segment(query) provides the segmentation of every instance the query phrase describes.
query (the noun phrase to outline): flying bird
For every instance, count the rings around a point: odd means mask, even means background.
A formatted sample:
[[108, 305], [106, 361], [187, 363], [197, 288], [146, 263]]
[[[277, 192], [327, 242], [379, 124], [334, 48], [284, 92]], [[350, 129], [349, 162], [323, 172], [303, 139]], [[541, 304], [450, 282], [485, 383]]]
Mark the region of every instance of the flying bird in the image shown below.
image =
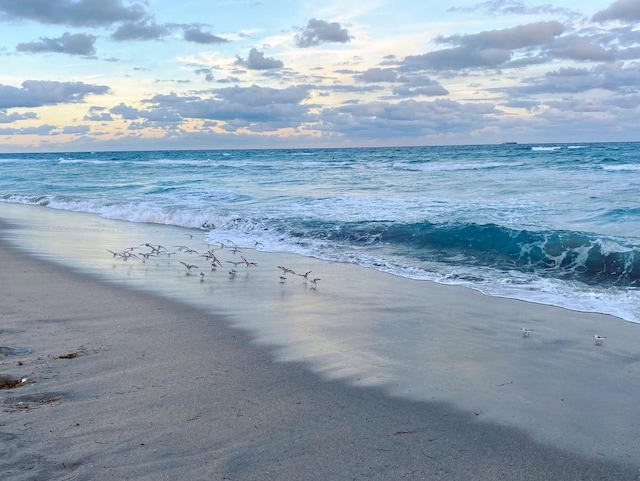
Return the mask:
[[198, 266], [191, 264], [186, 263], [182, 261], [178, 261], [187, 269], [187, 272], [189, 272], [194, 268], [198, 268]]

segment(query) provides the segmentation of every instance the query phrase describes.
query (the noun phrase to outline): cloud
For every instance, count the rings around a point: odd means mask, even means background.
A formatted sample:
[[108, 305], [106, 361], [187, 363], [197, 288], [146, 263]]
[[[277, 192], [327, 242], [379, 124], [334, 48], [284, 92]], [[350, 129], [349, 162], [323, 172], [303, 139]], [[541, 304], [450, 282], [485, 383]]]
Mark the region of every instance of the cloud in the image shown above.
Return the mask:
[[219, 126], [230, 132], [242, 129], [258, 132], [274, 130], [281, 128], [299, 128], [301, 124], [311, 120], [308, 110], [314, 106], [301, 104], [309, 95], [310, 86], [294, 86], [282, 89], [253, 86], [245, 88], [231, 87], [212, 90], [209, 97], [200, 97], [192, 95], [184, 96], [173, 93], [166, 95], [157, 95], [142, 102], [149, 108], [139, 109], [122, 104], [109, 110], [114, 114], [119, 115], [128, 120], [156, 119], [161, 115], [177, 119], [200, 119], [219, 122]]
[[184, 30], [184, 40], [201, 44], [211, 44], [226, 43], [230, 41], [207, 32], [203, 32], [200, 28], [194, 27], [189, 27]]
[[346, 29], [341, 28], [340, 24], [336, 22], [330, 22], [314, 19], [309, 20], [307, 26], [300, 31], [295, 37], [295, 42], [296, 46], [303, 48], [315, 46], [325, 42], [342, 43], [346, 43], [350, 41], [351, 37]]
[[548, 21], [546, 22], [539, 22], [508, 28], [481, 32], [476, 34], [454, 35], [446, 37], [440, 36], [436, 38], [436, 43], [457, 45], [482, 49], [505, 49], [512, 50], [552, 43], [556, 37], [564, 32], [565, 28], [559, 21]]
[[142, 5], [135, 3], [126, 7], [121, 0], [0, 0], [0, 17], [9, 20], [29, 20], [47, 24], [55, 24], [79, 27], [102, 27], [121, 22], [135, 22], [141, 20], [146, 14]]
[[308, 98], [310, 87], [304, 85], [292, 86], [282, 89], [254, 86], [244, 88], [238, 87], [233, 87], [218, 89], [214, 91], [216, 97], [226, 102], [237, 104], [242, 104], [248, 107], [261, 107], [278, 104], [298, 104]]
[[361, 73], [353, 76], [358, 81], [368, 83], [391, 83], [402, 84], [394, 86], [392, 92], [394, 96], [404, 97], [433, 96], [447, 95], [450, 92], [436, 81], [425, 76], [419, 75], [410, 75], [398, 76], [397, 72], [392, 69], [371, 68]]
[[278, 69], [284, 66], [283, 62], [279, 60], [271, 58], [266, 58], [264, 53], [258, 51], [255, 47], [251, 49], [248, 59], [243, 59], [238, 56], [235, 64], [252, 70], [261, 70]]
[[62, 134], [83, 135], [89, 133], [90, 129], [88, 126], [80, 125], [73, 125], [71, 126], [65, 126], [62, 130]]
[[469, 68], [494, 68], [506, 63], [511, 59], [512, 54], [509, 50], [503, 49], [479, 49], [463, 47], [446, 49], [430, 52], [425, 54], [406, 57], [403, 64], [402, 68], [408, 70], [457, 70]]
[[355, 75], [354, 78], [359, 81], [371, 83], [384, 82], [395, 82], [398, 76], [396, 71], [391, 69], [371, 68], [359, 74]]
[[56, 126], [47, 124], [42, 125], [33, 127], [15, 128], [0, 128], [0, 135], [41, 135], [46, 136], [51, 135], [55, 135], [59, 133]]
[[[125, 120], [136, 121], [140, 119], [144, 119], [154, 125], [165, 124], [176, 124], [182, 122], [183, 118], [175, 109], [165, 106], [153, 106], [148, 109], [137, 109], [122, 103], [112, 108], [108, 111], [112, 114], [121, 116]], [[135, 123], [137, 124], [130, 126], [130, 128], [137, 128], [143, 126], [144, 124]]]
[[212, 70], [208, 68], [200, 68], [195, 70], [195, 73], [199, 75], [204, 75], [205, 79], [205, 81], [209, 82], [213, 82], [214, 78]]
[[600, 65], [590, 68], [581, 68], [565, 67], [546, 73], [544, 77], [524, 79], [521, 85], [498, 90], [508, 93], [512, 97], [548, 94], [576, 94], [598, 89], [624, 94], [637, 92], [637, 87], [640, 83], [640, 64], [633, 64], [626, 66], [621, 62], [617, 63]]
[[617, 0], [607, 8], [597, 12], [593, 15], [592, 20], [595, 22], [605, 22], [618, 20], [623, 22], [627, 22], [631, 23], [640, 21], [640, 2], [637, 0]]
[[11, 123], [22, 120], [35, 119], [38, 117], [34, 112], [27, 112], [22, 114], [13, 112], [15, 113], [8, 114], [6, 110], [0, 110], [0, 123]]
[[480, 11], [485, 12], [490, 15], [498, 16], [511, 15], [542, 15], [546, 14], [553, 15], [562, 15], [572, 18], [576, 18], [581, 16], [580, 12], [560, 7], [555, 7], [551, 5], [529, 6], [520, 1], [514, 0], [490, 0], [467, 7], [451, 7], [447, 11], [456, 12], [475, 12]]
[[40, 53], [47, 52], [62, 53], [72, 55], [91, 56], [95, 55], [95, 50], [94, 45], [96, 38], [95, 36], [86, 34], [76, 34], [64, 33], [60, 38], [52, 38], [42, 37], [39, 41], [35, 42], [21, 43], [16, 46], [16, 50], [22, 52]]
[[438, 82], [431, 79], [420, 79], [419, 81], [404, 79], [401, 78], [400, 81], [405, 83], [395, 86], [392, 91], [393, 95], [401, 97], [432, 96], [439, 96], [448, 95], [449, 91]]
[[128, 22], [121, 25], [115, 30], [111, 36], [112, 39], [116, 41], [139, 40], [156, 40], [164, 38], [170, 34], [170, 29], [165, 25], [158, 25], [154, 23], [149, 23], [145, 22]]
[[556, 21], [549, 21], [522, 25], [510, 28], [482, 32], [475, 34], [440, 36], [436, 38], [436, 43], [457, 45], [451, 48], [433, 51], [425, 54], [405, 57], [401, 67], [404, 70], [457, 70], [471, 68], [493, 68], [504, 67], [512, 58], [514, 50], [525, 49], [551, 45], [557, 36], [564, 31], [563, 25]]
[[109, 112], [107, 112], [105, 107], [91, 106], [87, 114], [83, 118], [83, 120], [88, 121], [108, 122], [113, 120], [113, 118]]
[[68, 103], [81, 103], [90, 94], [99, 95], [108, 94], [110, 90], [108, 86], [92, 85], [81, 82], [68, 82], [28, 80], [22, 83], [22, 88], [4, 85], [0, 85], [0, 109], [4, 109], [18, 107], [35, 107]]
[[124, 120], [135, 120], [141, 117], [140, 110], [134, 108], [126, 105], [123, 103], [121, 103], [116, 106], [110, 109], [110, 113], [121, 116]]
[[548, 52], [551, 57], [568, 59], [580, 61], [587, 61], [606, 62], [616, 60], [616, 52], [606, 49], [600, 45], [592, 43], [589, 39], [574, 35], [557, 39]]
[[324, 109], [320, 116], [321, 123], [312, 127], [316, 129], [336, 133], [356, 139], [410, 138], [417, 139], [424, 136], [440, 134], [442, 132], [467, 134], [475, 130], [484, 128], [490, 121], [490, 115], [497, 113], [493, 105], [482, 103], [465, 104], [446, 99], [440, 99], [428, 102], [410, 99], [395, 103], [384, 102], [380, 101], [339, 106], [335, 108]]

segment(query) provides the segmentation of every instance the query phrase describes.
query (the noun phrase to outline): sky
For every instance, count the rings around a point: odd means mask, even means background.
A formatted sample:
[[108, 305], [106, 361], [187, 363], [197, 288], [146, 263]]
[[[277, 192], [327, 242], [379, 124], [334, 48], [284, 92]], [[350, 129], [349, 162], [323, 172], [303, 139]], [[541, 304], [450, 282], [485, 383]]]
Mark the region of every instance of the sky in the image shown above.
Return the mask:
[[273, 1], [205, 0], [0, 0], [0, 152], [339, 147], [480, 144], [508, 142], [539, 143], [614, 141], [640, 141], [640, 0], [558, 0], [546, 3], [524, 0], [451, 1], [383, 0]]

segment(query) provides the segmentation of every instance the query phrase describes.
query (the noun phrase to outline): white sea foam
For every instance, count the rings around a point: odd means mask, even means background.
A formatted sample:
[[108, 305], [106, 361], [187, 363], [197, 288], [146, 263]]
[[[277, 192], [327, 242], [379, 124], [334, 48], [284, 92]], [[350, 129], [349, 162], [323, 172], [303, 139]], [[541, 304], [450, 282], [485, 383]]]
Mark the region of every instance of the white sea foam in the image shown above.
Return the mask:
[[608, 171], [640, 171], [640, 164], [623, 164], [617, 165], [605, 164], [600, 165], [601, 169]]
[[398, 162], [393, 164], [393, 168], [397, 169], [413, 171], [434, 172], [459, 171], [464, 170], [470, 170], [493, 169], [505, 167], [515, 167], [523, 165], [519, 162], [468, 162], [460, 163], [452, 162], [416, 163]]
[[109, 160], [89, 159], [70, 159], [62, 158], [58, 160], [58, 164], [80, 164], [103, 165], [121, 165], [125, 163], [124, 161]]
[[535, 146], [530, 148], [533, 151], [558, 151], [562, 149], [562, 147], [560, 146]]

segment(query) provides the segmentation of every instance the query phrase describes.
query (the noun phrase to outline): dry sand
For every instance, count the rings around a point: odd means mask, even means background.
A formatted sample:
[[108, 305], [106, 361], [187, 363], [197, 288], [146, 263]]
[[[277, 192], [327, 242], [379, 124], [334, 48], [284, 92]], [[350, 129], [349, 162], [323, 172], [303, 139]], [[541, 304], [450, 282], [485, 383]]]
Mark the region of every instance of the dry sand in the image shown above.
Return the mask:
[[[0, 392], [0, 478], [11, 480], [109, 480], [113, 479], [266, 480], [442, 479], [447, 480], [640, 480], [637, 380], [639, 356], [633, 354], [639, 327], [619, 321], [608, 324], [607, 338], [624, 340], [623, 347], [603, 349], [566, 340], [580, 322], [580, 334], [588, 334], [608, 316], [585, 316], [558, 309], [487, 297], [470, 291], [428, 284], [419, 287], [433, 309], [434, 327], [444, 346], [429, 355], [444, 359], [432, 387], [436, 393], [445, 383], [446, 373], [475, 374], [493, 387], [485, 392], [454, 390], [461, 402], [424, 401], [424, 393], [407, 393], [406, 384], [373, 387], [353, 386], [343, 380], [330, 381], [310, 369], [308, 363], [276, 361], [288, 355], [268, 349], [226, 313], [222, 315], [104, 281], [28, 256], [4, 243], [0, 245], [0, 346], [30, 348], [28, 355], [0, 354], [0, 375], [26, 383]], [[545, 443], [535, 430], [515, 428], [485, 407], [492, 396], [503, 410], [518, 407], [503, 418], [520, 415], [533, 427], [547, 412], [567, 421]], [[359, 297], [380, 296], [369, 300], [375, 308], [400, 317], [417, 306], [404, 306], [415, 292], [394, 301], [377, 290], [390, 280], [374, 273]], [[540, 323], [529, 343], [515, 349], [500, 333], [515, 312], [520, 319]], [[492, 372], [505, 364], [532, 369], [495, 384]], [[361, 273], [350, 266], [333, 265], [328, 271], [345, 279], [340, 292]], [[552, 330], [540, 320], [550, 317], [566, 320], [567, 331], [555, 330], [552, 342], [539, 339]], [[329, 313], [348, 300], [336, 295], [312, 305]], [[488, 336], [496, 341], [480, 360], [473, 345]], [[542, 391], [530, 412], [520, 410], [527, 392]], [[450, 329], [436, 319], [453, 316], [461, 324]], [[595, 427], [615, 425], [599, 441]], [[616, 372], [589, 374], [603, 364]], [[476, 319], [489, 316], [493, 321], [480, 328]], [[348, 310], [354, 316], [365, 308], [353, 304]], [[258, 317], [264, 304], [246, 311]], [[524, 388], [516, 389], [523, 378], [532, 381]], [[273, 265], [281, 259], [264, 253]], [[464, 409], [477, 403], [484, 409]], [[484, 362], [493, 368], [477, 370]], [[460, 351], [448, 354], [456, 344]]]

